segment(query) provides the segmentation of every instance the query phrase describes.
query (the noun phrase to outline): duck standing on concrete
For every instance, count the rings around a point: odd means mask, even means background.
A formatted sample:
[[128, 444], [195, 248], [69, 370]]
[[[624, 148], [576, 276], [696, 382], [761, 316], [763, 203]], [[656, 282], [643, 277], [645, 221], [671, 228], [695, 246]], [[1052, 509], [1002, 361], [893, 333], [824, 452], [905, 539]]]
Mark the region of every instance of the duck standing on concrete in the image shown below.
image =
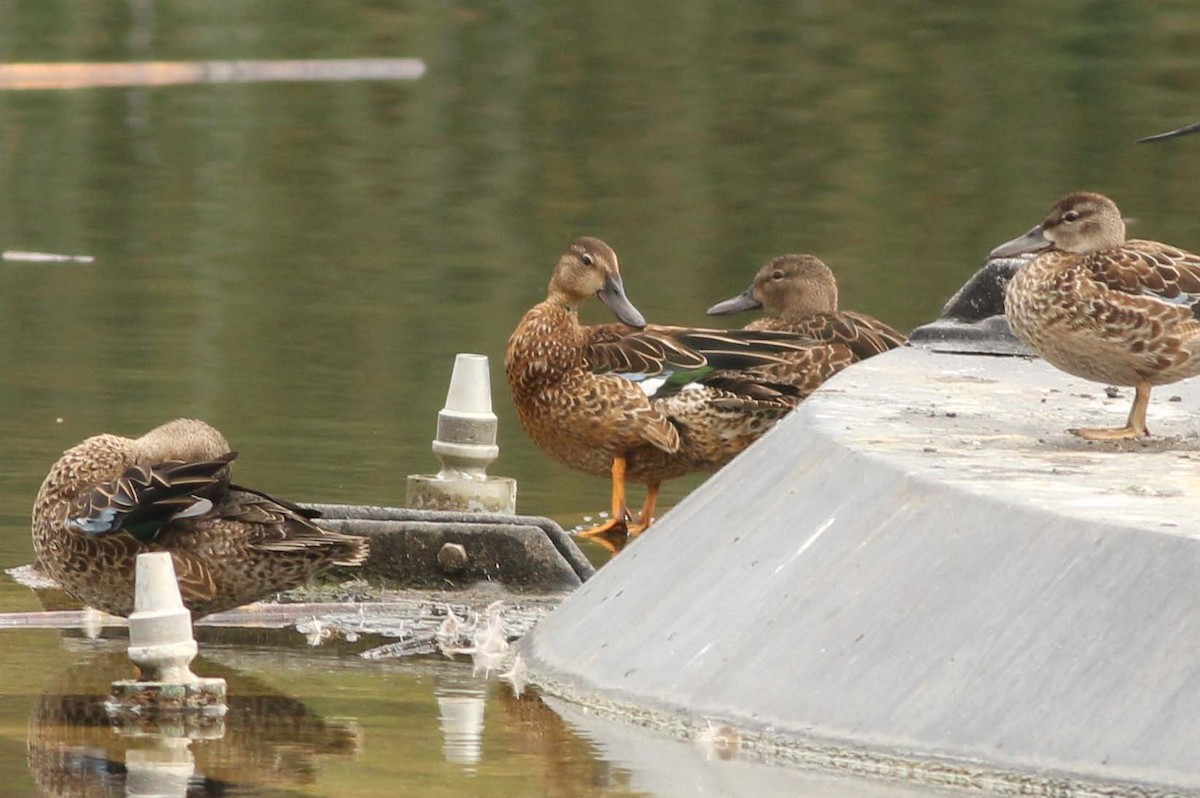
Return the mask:
[[[508, 342], [505, 367], [519, 421], [538, 447], [558, 461], [589, 474], [612, 477], [611, 517], [604, 523], [579, 534], [602, 537], [612, 533], [638, 534], [649, 527], [662, 481], [695, 471], [718, 469], [766, 431], [795, 405], [798, 398], [791, 385], [744, 371], [749, 367], [782, 362], [783, 355], [805, 348], [810, 343], [794, 335], [766, 332], [735, 332], [649, 325], [625, 295], [615, 252], [601, 240], [583, 236], [564, 250], [553, 273], [545, 300], [526, 312]], [[583, 327], [578, 320], [578, 305], [594, 295], [604, 302], [622, 323]], [[647, 485], [646, 499], [636, 522], [630, 525], [625, 483], [632, 480]]]
[[1200, 299], [1200, 256], [1156, 241], [1126, 240], [1122, 216], [1113, 200], [1097, 193], [1079, 192], [1063, 196], [1050, 209], [1043, 221], [1024, 235], [994, 249], [990, 257], [1007, 257], [1036, 252], [1035, 257], [1015, 274], [1008, 286], [1005, 307], [1012, 331], [1051, 364], [1068, 373], [1094, 381], [1136, 388], [1134, 403], [1124, 427], [1073, 429], [1068, 431], [1090, 440], [1126, 439], [1147, 435], [1146, 414], [1151, 388], [1200, 374], [1200, 328], [1196, 304]]
[[318, 514], [230, 483], [231, 464], [236, 456], [221, 433], [201, 420], [177, 419], [134, 439], [108, 434], [96, 435], [67, 450], [48, 472], [34, 504], [32, 520], [33, 544], [40, 563], [66, 592], [88, 605], [124, 617], [133, 611], [135, 562], [139, 552], [170, 551], [185, 606], [197, 617], [231, 608], [304, 584], [311, 576], [333, 565], [361, 565], [368, 553], [367, 539], [324, 530], [311, 520]]
[[709, 315], [724, 315], [757, 309], [764, 309], [768, 315], [750, 322], [742, 329], [749, 330], [794, 332], [813, 340], [814, 345], [788, 356], [785, 364], [765, 366], [761, 370], [788, 381], [798, 389], [801, 397], [806, 397], [829, 378], [853, 363], [903, 345], [907, 342], [905, 335], [871, 316], [838, 309], [838, 290], [835, 275], [820, 259], [810, 254], [787, 254], [773, 259], [760, 268], [749, 288], [741, 294], [712, 306], [707, 311]]

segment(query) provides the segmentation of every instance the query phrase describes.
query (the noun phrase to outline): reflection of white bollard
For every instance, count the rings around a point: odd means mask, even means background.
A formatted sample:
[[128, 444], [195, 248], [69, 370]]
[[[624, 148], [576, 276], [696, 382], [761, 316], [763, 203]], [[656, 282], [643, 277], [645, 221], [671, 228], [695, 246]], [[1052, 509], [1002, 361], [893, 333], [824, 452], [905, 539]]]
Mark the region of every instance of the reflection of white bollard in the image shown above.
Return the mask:
[[195, 770], [193, 754], [190, 749], [190, 740], [186, 738], [160, 738], [155, 747], [131, 749], [127, 751], [125, 759], [126, 771], [126, 784], [125, 795], [129, 798], [186, 798], [189, 782]]
[[168, 552], [149, 552], [138, 555], [136, 565], [135, 608], [129, 619], [129, 656], [142, 672], [137, 681], [122, 680], [112, 683], [114, 703], [109, 706], [115, 713], [126, 707], [136, 711], [159, 710], [169, 712], [196, 710], [219, 714], [224, 714], [225, 680], [197, 677], [190, 669], [190, 663], [197, 653], [197, 646], [193, 637], [190, 613], [183, 605], [171, 556]]
[[438, 415], [437, 434], [431, 448], [443, 465], [438, 475], [409, 475], [406, 504], [409, 508], [436, 510], [460, 510], [511, 514], [515, 512], [516, 484], [512, 478], [487, 476], [486, 469], [498, 456], [500, 450], [496, 444], [497, 419], [492, 410], [488, 358], [483, 355], [459, 353], [456, 358], [445, 405]]
[[482, 757], [482, 743], [486, 690], [482, 687], [455, 686], [446, 688], [435, 687], [434, 693], [439, 706], [439, 719], [443, 737], [443, 750], [446, 761], [453, 764], [473, 766], [479, 763]]

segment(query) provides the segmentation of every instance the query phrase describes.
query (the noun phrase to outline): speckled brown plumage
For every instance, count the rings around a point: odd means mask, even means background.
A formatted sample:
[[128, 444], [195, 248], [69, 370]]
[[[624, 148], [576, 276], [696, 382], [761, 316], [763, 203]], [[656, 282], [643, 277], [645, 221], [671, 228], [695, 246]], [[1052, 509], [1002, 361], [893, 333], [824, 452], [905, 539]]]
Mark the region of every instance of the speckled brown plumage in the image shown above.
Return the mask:
[[332, 565], [359, 565], [367, 555], [367, 540], [322, 529], [311, 520], [314, 513], [230, 483], [231, 462], [235, 456], [222, 435], [204, 422], [179, 418], [135, 439], [107, 434], [92, 437], [66, 451], [50, 470], [34, 503], [32, 522], [33, 544], [40, 562], [65, 591], [86, 604], [114, 614], [127, 615], [133, 610], [133, 583], [136, 555], [144, 551], [170, 551], [185, 604], [196, 617], [244, 604], [303, 584], [314, 574]]
[[1200, 374], [1200, 323], [1196, 319], [1195, 303], [1200, 294], [1200, 256], [1156, 241], [1125, 240], [1125, 225], [1117, 206], [1108, 197], [1081, 191], [1064, 197], [1054, 204], [1042, 222], [1026, 234], [995, 249], [991, 255], [1008, 257], [1027, 252], [1040, 253], [1017, 272], [1007, 288], [1006, 313], [1013, 332], [1053, 365], [1073, 375], [1100, 382], [1137, 387], [1137, 395], [1126, 426], [1121, 428], [1071, 430], [1084, 437], [1095, 439], [1127, 438], [1148, 434], [1144, 418], [1151, 388]]
[[[512, 396], [521, 424], [541, 450], [570, 467], [599, 476], [614, 475], [614, 515], [625, 515], [623, 483], [626, 479], [647, 484], [651, 492], [635, 532], [649, 523], [658, 482], [693, 471], [720, 468], [794, 406], [796, 390], [765, 377], [739, 376], [739, 368], [781, 362], [780, 358], [809, 344], [795, 335], [765, 334], [644, 325], [644, 320], [624, 295], [615, 253], [599, 239], [581, 237], [563, 253], [551, 279], [546, 299], [525, 313], [508, 342], [505, 365]], [[674, 393], [662, 389], [652, 398], [640, 384], [613, 372], [655, 375], [672, 369], [709, 371], [720, 368], [719, 376], [699, 375], [696, 383]], [[605, 301], [623, 323], [590, 327], [579, 324], [577, 306], [593, 294]]]
[[836, 280], [832, 272], [821, 260], [810, 254], [789, 254], [774, 258], [760, 268], [749, 288], [741, 294], [711, 307], [708, 312], [712, 315], [722, 315], [761, 308], [769, 314], [748, 324], [743, 329], [763, 331], [783, 331], [799, 334], [814, 341], [814, 345], [788, 356], [786, 363], [761, 367], [755, 372], [794, 384], [802, 397], [807, 396], [832, 376], [856, 362], [905, 344], [906, 337], [888, 325], [867, 315], [838, 309], [838, 293]]

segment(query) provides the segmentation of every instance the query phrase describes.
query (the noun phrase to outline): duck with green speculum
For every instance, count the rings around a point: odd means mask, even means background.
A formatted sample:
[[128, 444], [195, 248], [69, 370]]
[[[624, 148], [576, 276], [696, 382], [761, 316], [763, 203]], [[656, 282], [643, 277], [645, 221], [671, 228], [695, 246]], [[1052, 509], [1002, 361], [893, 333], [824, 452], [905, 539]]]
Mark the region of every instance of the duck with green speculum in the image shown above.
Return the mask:
[[832, 376], [856, 362], [906, 344], [906, 336], [883, 322], [868, 315], [839, 309], [837, 280], [827, 265], [814, 255], [803, 253], [778, 256], [762, 266], [745, 292], [708, 308], [708, 315], [724, 315], [762, 309], [767, 314], [745, 325], [744, 330], [782, 331], [800, 334], [813, 341], [813, 345], [787, 356], [783, 364], [765, 366], [758, 370], [795, 385], [801, 397], [806, 397]]
[[[540, 448], [556, 460], [585, 473], [612, 478], [611, 517], [581, 535], [602, 537], [612, 533], [639, 534], [650, 525], [662, 481], [689, 473], [720, 468], [760, 436], [799, 401], [796, 389], [787, 383], [749, 372], [750, 367], [772, 364], [812, 342], [790, 333], [713, 330], [648, 324], [626, 296], [615, 252], [599, 238], [581, 237], [563, 251], [551, 278], [546, 297], [523, 316], [509, 340], [504, 364], [520, 424]], [[621, 323], [585, 326], [578, 319], [579, 306], [594, 295], [610, 308]], [[626, 482], [645, 483], [648, 492], [635, 522], [626, 504]]]
[[1126, 439], [1149, 435], [1146, 416], [1152, 386], [1167, 384], [1200, 374], [1200, 321], [1196, 315], [1200, 298], [1200, 256], [1161, 242], [1126, 238], [1125, 223], [1114, 201], [1098, 193], [1078, 192], [1061, 197], [1050, 209], [1042, 221], [1027, 233], [992, 250], [991, 258], [1033, 254], [1032, 260], [1016, 272], [1007, 288], [1005, 311], [1014, 334], [1055, 367], [1088, 380], [1135, 388], [1135, 399], [1124, 427], [1070, 429], [1072, 433], [1089, 440]]
[[367, 539], [322, 529], [315, 519], [318, 513], [231, 483], [230, 474], [235, 457], [223, 435], [203, 421], [179, 418], [134, 439], [110, 434], [95, 435], [66, 451], [50, 470], [35, 501], [32, 519], [33, 544], [40, 564], [68, 594], [90, 606], [124, 617], [133, 611], [135, 562], [141, 552], [165, 551], [171, 554], [184, 603], [195, 618], [235, 607], [305, 584], [311, 576], [334, 565], [357, 566], [368, 557]]

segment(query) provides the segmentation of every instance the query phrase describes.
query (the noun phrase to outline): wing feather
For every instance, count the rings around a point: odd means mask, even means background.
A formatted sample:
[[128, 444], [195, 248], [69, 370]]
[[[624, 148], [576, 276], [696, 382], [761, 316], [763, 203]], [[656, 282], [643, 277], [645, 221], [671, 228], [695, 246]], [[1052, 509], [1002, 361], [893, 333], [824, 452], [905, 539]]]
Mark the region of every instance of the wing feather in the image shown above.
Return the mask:
[[784, 362], [790, 354], [813, 345], [815, 341], [804, 336], [786, 332], [746, 330], [733, 331], [653, 325], [639, 330], [619, 324], [607, 324], [586, 328], [585, 362], [593, 373], [633, 374], [651, 377], [669, 371], [692, 371], [709, 367], [717, 369], [738, 369]]
[[230, 464], [238, 455], [234, 451], [208, 460], [187, 462], [171, 460], [150, 464], [136, 464], [127, 468], [115, 479], [97, 485], [76, 498], [68, 510], [67, 526], [89, 535], [104, 535], [124, 529], [145, 542], [154, 539], [161, 527], [175, 517], [204, 511], [196, 505], [211, 507], [211, 501], [227, 489]]
[[1120, 247], [1103, 250], [1087, 255], [1083, 263], [1089, 271], [1092, 279], [1110, 289], [1136, 295], [1150, 296], [1175, 304], [1194, 305], [1200, 298], [1200, 256], [1165, 244], [1137, 239], [1128, 241]]

